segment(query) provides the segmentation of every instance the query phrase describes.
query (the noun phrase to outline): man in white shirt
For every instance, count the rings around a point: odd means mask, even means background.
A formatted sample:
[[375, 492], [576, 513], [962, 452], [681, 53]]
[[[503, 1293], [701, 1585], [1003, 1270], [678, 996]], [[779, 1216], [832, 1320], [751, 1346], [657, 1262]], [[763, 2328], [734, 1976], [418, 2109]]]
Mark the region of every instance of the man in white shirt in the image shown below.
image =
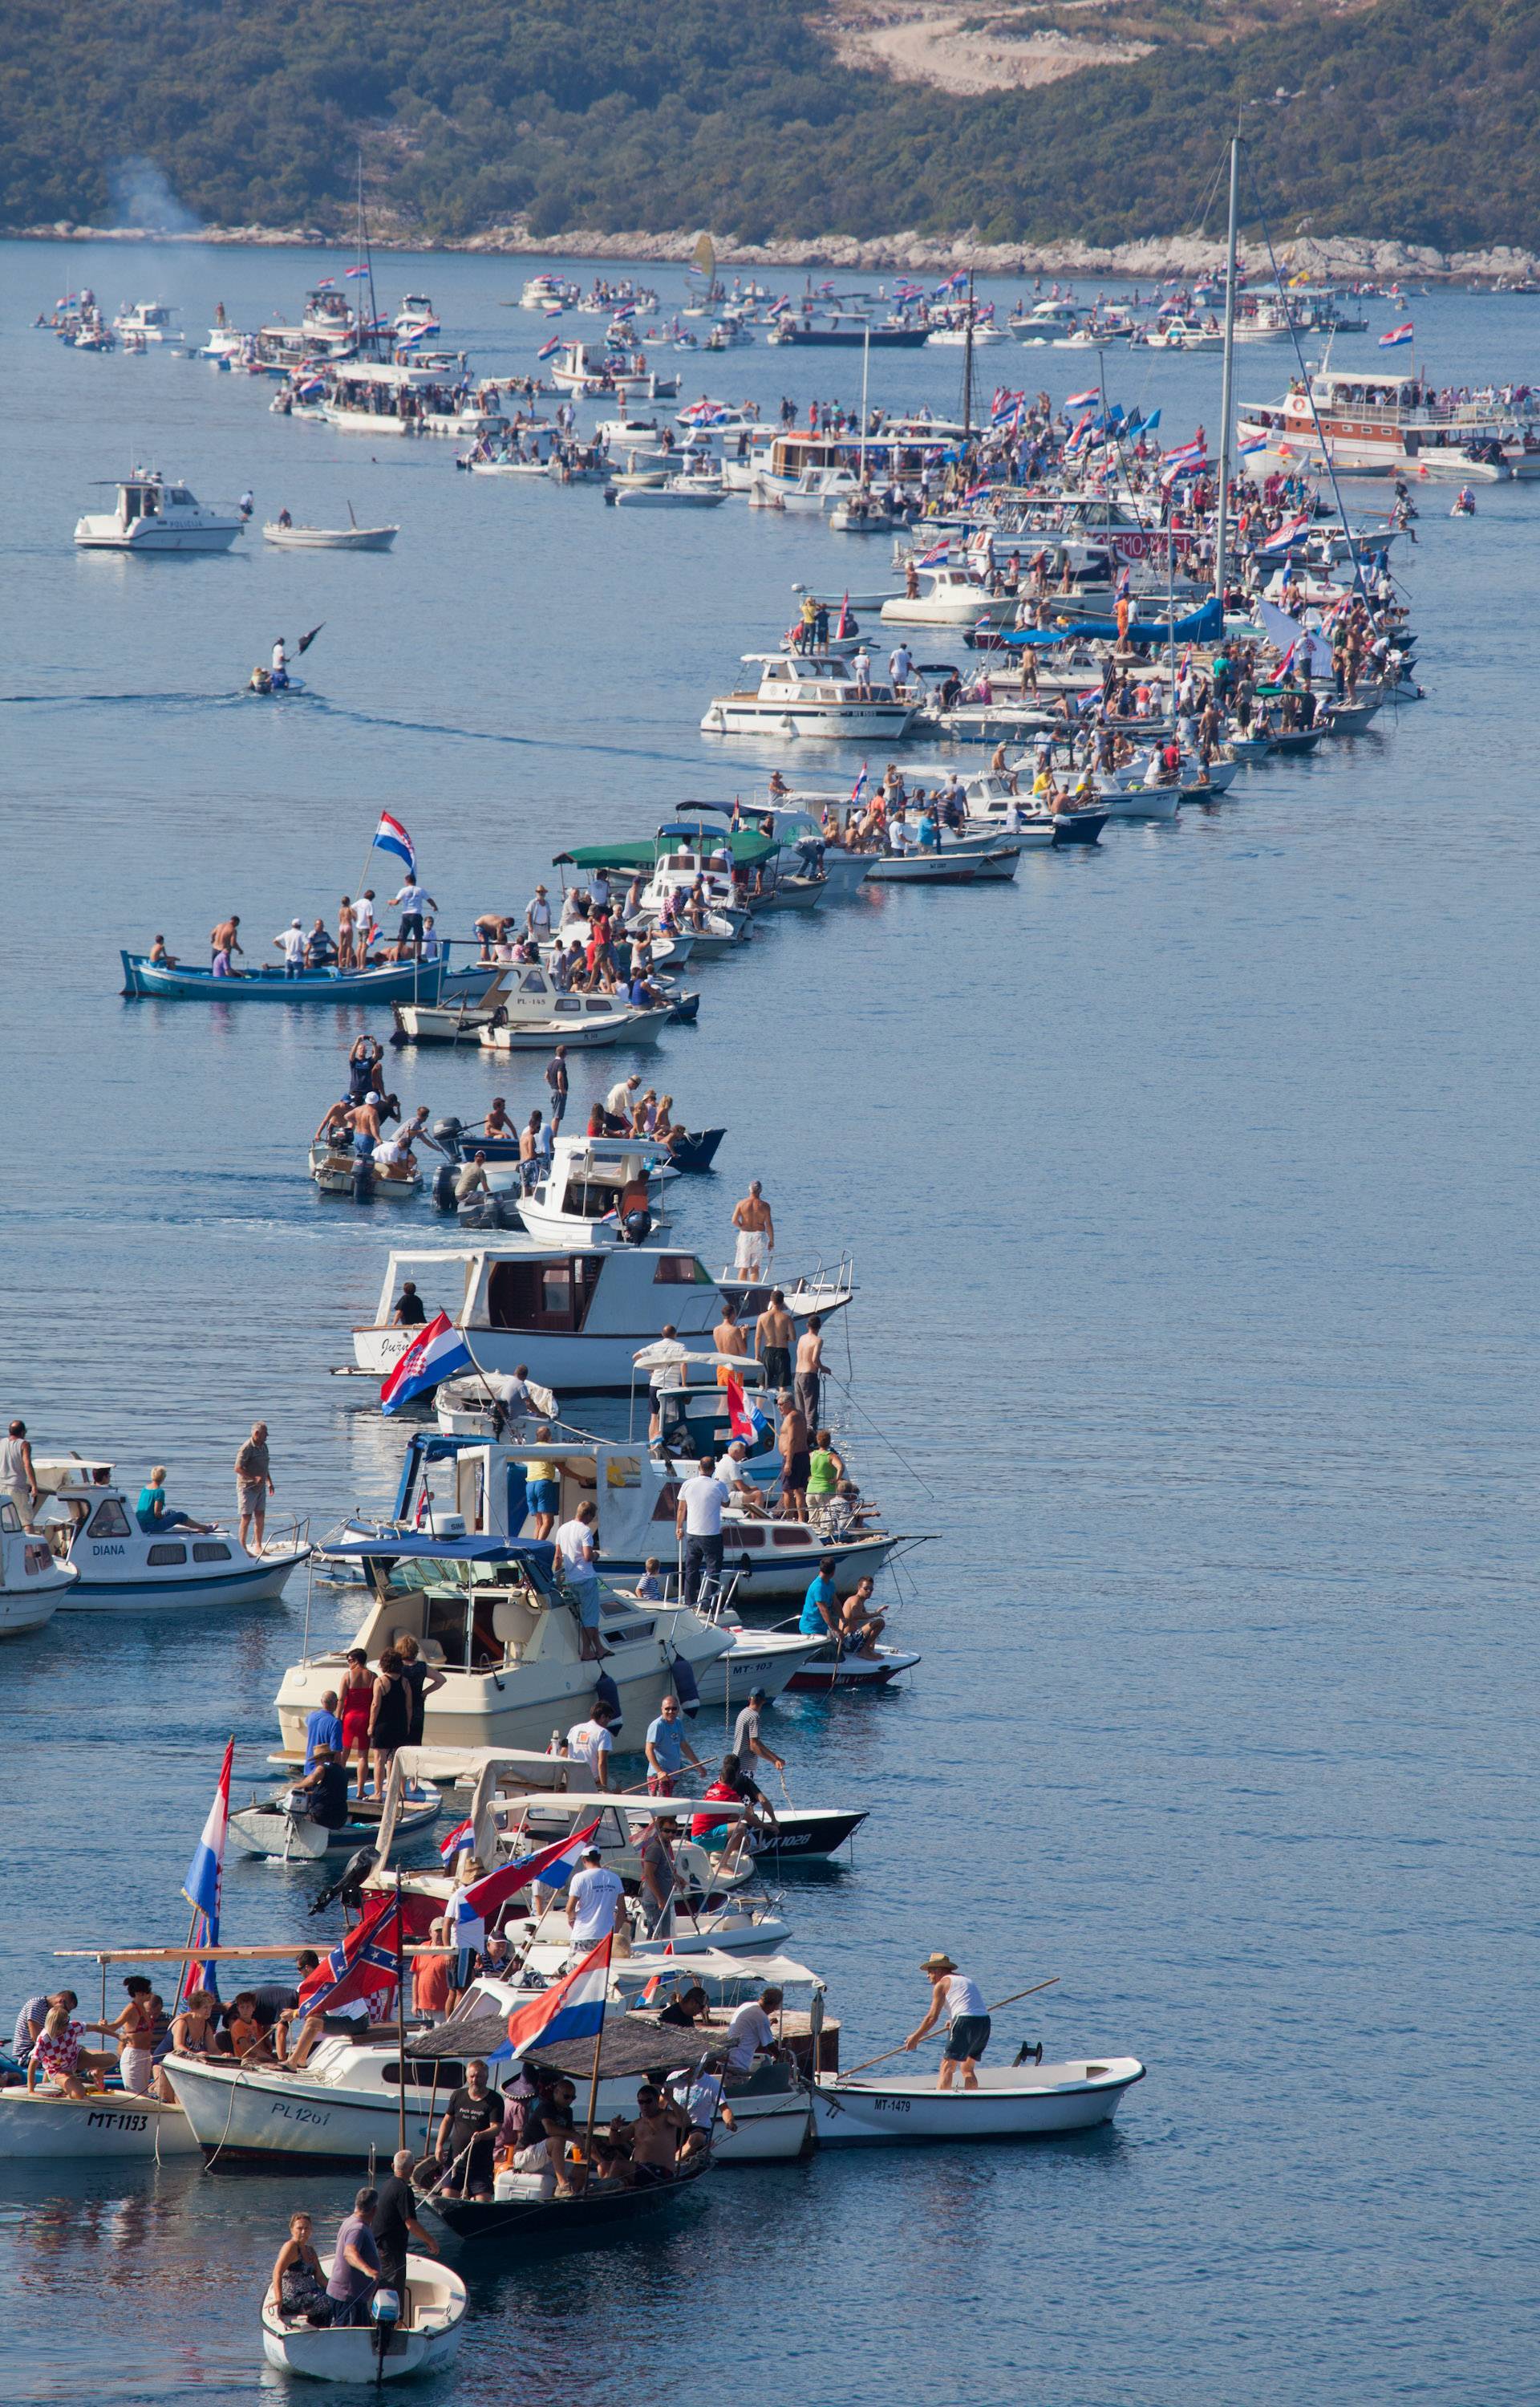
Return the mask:
[[597, 1565], [597, 1508], [592, 1502], [585, 1502], [571, 1519], [559, 1526], [553, 1535], [561, 1573], [577, 1600], [581, 1632], [582, 1660], [597, 1660], [609, 1651], [603, 1647], [600, 1637], [601, 1603]]
[[376, 933], [377, 921], [374, 890], [368, 888], [359, 899], [354, 910], [358, 965], [363, 967]]
[[611, 1117], [623, 1119], [629, 1128], [636, 1094], [642, 1084], [640, 1075], [633, 1075], [612, 1087], [604, 1098], [604, 1109]]
[[961, 1974], [955, 1961], [942, 1951], [935, 1951], [920, 1967], [933, 1984], [931, 2004], [921, 2025], [904, 2042], [905, 2050], [913, 2051], [943, 2017], [947, 2028], [937, 2087], [951, 2090], [956, 2071], [962, 2070], [964, 2088], [977, 2089], [977, 2061], [982, 2057], [991, 2034], [991, 2019], [981, 1989], [971, 1977]]
[[424, 913], [437, 911], [436, 902], [410, 875], [397, 895], [392, 898], [392, 906], [400, 908], [402, 916], [398, 931], [397, 958], [403, 960], [408, 957], [407, 947], [411, 947], [411, 959], [419, 957], [424, 931]]
[[526, 910], [526, 926], [529, 933], [538, 943], [550, 934], [552, 927], [552, 916], [546, 887], [543, 884], [538, 886]]
[[735, 1439], [714, 1464], [713, 1476], [728, 1491], [729, 1502], [739, 1507], [752, 1509], [758, 1503], [757, 1492], [746, 1471], [746, 1448], [742, 1441]]
[[890, 681], [897, 687], [907, 684], [912, 672], [912, 657], [906, 643], [900, 641], [890, 655], [888, 668]]
[[871, 662], [869, 653], [863, 645], [851, 658], [851, 671], [856, 686], [864, 691], [869, 687]]
[[284, 954], [286, 978], [301, 976], [304, 963], [305, 939], [300, 921], [297, 918], [273, 940]]
[[622, 1882], [616, 1873], [602, 1864], [600, 1849], [590, 1846], [583, 1851], [582, 1870], [572, 1878], [568, 1889], [567, 1913], [572, 1947], [577, 1952], [591, 1948], [615, 1929], [616, 1912], [624, 1894]]
[[904, 809], [901, 805], [891, 815], [888, 825], [888, 843], [890, 850], [900, 857], [905, 856], [914, 848], [917, 839], [914, 832], [910, 825]]
[[752, 2069], [756, 2053], [772, 2053], [776, 2045], [775, 2029], [770, 2016], [783, 2006], [783, 1991], [777, 1987], [765, 1987], [757, 2001], [746, 2002], [737, 2010], [728, 2025], [725, 2041], [727, 2068], [729, 2073], [747, 2074]]
[[586, 1760], [596, 1786], [600, 1789], [608, 1789], [608, 1765], [614, 1744], [608, 1707], [596, 1703], [589, 1719], [573, 1726], [568, 1732], [568, 1745], [572, 1758]]
[[676, 1538], [683, 1539], [683, 1590], [685, 1602], [693, 1604], [708, 1579], [719, 1587], [723, 1554], [722, 1514], [729, 1496], [726, 1485], [716, 1476], [712, 1456], [699, 1457], [695, 1474], [681, 1483], [676, 1510]]

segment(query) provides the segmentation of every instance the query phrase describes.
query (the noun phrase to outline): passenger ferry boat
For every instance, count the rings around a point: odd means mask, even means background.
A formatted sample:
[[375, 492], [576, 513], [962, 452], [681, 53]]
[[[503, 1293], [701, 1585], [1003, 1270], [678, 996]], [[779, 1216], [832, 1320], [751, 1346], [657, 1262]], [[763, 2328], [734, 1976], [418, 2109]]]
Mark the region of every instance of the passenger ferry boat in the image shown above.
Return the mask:
[[1322, 367], [1310, 374], [1308, 390], [1295, 378], [1281, 400], [1261, 405], [1241, 404], [1237, 429], [1240, 445], [1264, 442], [1269, 457], [1291, 466], [1321, 467], [1326, 454], [1337, 469], [1356, 474], [1424, 473], [1467, 480], [1473, 473], [1472, 447], [1500, 446], [1509, 431], [1498, 410], [1483, 404], [1442, 406], [1418, 374], [1393, 375]]

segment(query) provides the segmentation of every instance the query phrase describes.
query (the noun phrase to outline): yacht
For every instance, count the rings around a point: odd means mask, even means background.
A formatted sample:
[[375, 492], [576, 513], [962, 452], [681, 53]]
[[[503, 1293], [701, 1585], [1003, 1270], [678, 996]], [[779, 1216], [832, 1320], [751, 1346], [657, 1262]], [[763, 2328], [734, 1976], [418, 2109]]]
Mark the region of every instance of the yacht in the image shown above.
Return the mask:
[[1242, 447], [1261, 440], [1270, 455], [1295, 468], [1321, 467], [1326, 457], [1335, 467], [1354, 474], [1426, 473], [1466, 480], [1474, 474], [1470, 448], [1501, 445], [1510, 432], [1500, 410], [1488, 404], [1442, 405], [1416, 371], [1402, 375], [1321, 367], [1311, 372], [1307, 389], [1295, 377], [1280, 400], [1259, 405], [1239, 404], [1237, 436]]
[[331, 368], [319, 415], [337, 431], [379, 435], [436, 434], [473, 437], [494, 433], [506, 422], [462, 397], [467, 380], [462, 363], [442, 355], [423, 357], [403, 363], [370, 361], [343, 361]]
[[113, 320], [113, 330], [120, 338], [134, 336], [145, 343], [165, 343], [180, 340], [173, 320], [177, 314], [174, 308], [160, 303], [140, 302], [125, 306]]
[[55, 1557], [46, 1533], [24, 1531], [12, 1500], [0, 1497], [0, 1637], [18, 1636], [41, 1630], [50, 1619], [76, 1574], [73, 1567]]
[[409, 294], [404, 295], [402, 306], [394, 320], [394, 335], [398, 342], [417, 340], [429, 335], [440, 333], [441, 327], [431, 298], [424, 294]]
[[886, 683], [857, 682], [847, 663], [815, 656], [786, 657], [778, 653], [742, 655], [744, 662], [760, 668], [757, 687], [742, 687], [714, 698], [700, 722], [702, 733], [895, 741], [904, 734], [913, 715], [914, 701]]
[[1009, 320], [1010, 331], [1019, 342], [1030, 345], [1053, 343], [1055, 338], [1077, 327], [1081, 314], [1077, 306], [1067, 299], [1047, 298], [1038, 302], [1023, 315], [1013, 317]]
[[[588, 1049], [621, 1043], [633, 1047], [657, 1045], [673, 1009], [671, 1001], [650, 1007], [630, 1005], [620, 994], [558, 992], [545, 967], [510, 965], [499, 976], [497, 997], [484, 996], [482, 1008], [490, 1004], [490, 1017], [478, 1032], [478, 1045], [493, 1053], [544, 1049], [559, 1041], [575, 1049]], [[420, 1015], [403, 1008], [397, 1020], [404, 1034], [416, 1036]], [[441, 1023], [450, 1016], [442, 1011], [432, 1016]]]
[[992, 594], [964, 568], [944, 565], [917, 571], [929, 589], [911, 596], [908, 592], [883, 600], [880, 614], [883, 623], [899, 625], [968, 627], [983, 617], [1005, 606], [1002, 596]]
[[71, 1456], [56, 1459], [34, 1458], [35, 1477], [45, 1503], [41, 1540], [70, 1576], [58, 1596], [58, 1610], [122, 1613], [274, 1602], [312, 1550], [301, 1523], [272, 1531], [261, 1551], [253, 1553], [221, 1524], [199, 1531], [183, 1524], [146, 1532], [126, 1490], [113, 1482], [111, 1463]]
[[[707, 1341], [729, 1296], [750, 1320], [767, 1304], [771, 1281], [750, 1282], [728, 1273], [717, 1280], [692, 1251], [650, 1246], [545, 1246], [515, 1235], [449, 1247], [390, 1251], [374, 1323], [354, 1327], [352, 1344], [356, 1371], [380, 1381], [417, 1334], [391, 1318], [403, 1276], [414, 1278], [431, 1314], [445, 1308], [482, 1372], [511, 1373], [523, 1364], [533, 1380], [564, 1394], [629, 1394], [637, 1381], [637, 1360], [671, 1324], [681, 1341]], [[834, 1274], [799, 1281], [776, 1271], [789, 1315], [801, 1326], [813, 1312], [827, 1317], [849, 1304], [855, 1288], [847, 1264]]]
[[528, 278], [522, 289], [519, 305], [521, 308], [534, 310], [558, 309], [580, 297], [579, 287], [568, 280], [544, 272]]
[[110, 512], [85, 514], [78, 520], [73, 539], [77, 547], [139, 552], [211, 552], [227, 550], [242, 532], [243, 519], [203, 506], [186, 485], [166, 481], [158, 471], [137, 470], [115, 486], [118, 506]]

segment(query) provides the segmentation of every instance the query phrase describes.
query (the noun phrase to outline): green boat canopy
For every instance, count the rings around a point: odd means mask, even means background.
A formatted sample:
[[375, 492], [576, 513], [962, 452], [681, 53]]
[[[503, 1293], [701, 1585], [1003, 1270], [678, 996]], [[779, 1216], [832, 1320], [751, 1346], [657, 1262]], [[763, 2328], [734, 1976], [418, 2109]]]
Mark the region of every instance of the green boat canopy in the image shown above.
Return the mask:
[[720, 850], [729, 847], [735, 864], [752, 869], [782, 848], [777, 842], [755, 830], [744, 829], [730, 833], [718, 823], [681, 820], [671, 822], [651, 838], [615, 841], [570, 849], [554, 857], [554, 866], [570, 865], [582, 871], [606, 868], [651, 870], [660, 856], [686, 842], [693, 848]]

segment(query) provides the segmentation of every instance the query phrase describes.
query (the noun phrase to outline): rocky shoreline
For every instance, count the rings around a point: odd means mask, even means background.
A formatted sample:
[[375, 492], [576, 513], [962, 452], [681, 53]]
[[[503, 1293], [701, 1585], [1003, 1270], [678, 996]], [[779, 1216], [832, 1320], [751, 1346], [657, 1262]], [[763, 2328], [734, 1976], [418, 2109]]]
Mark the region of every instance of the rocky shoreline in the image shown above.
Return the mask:
[[[717, 263], [729, 270], [827, 268], [863, 274], [897, 270], [926, 276], [963, 267], [982, 275], [1010, 278], [1039, 275], [1152, 279], [1212, 273], [1223, 264], [1223, 243], [1166, 235], [1108, 247], [1068, 239], [1035, 244], [985, 244], [973, 233], [936, 238], [907, 232], [870, 240], [827, 235], [815, 240], [745, 244], [716, 236]], [[1411, 279], [1479, 284], [1540, 278], [1540, 254], [1507, 246], [1448, 254], [1428, 246], [1348, 236], [1313, 237], [1279, 243], [1277, 256], [1285, 269], [1333, 281]], [[697, 231], [606, 233], [584, 228], [539, 237], [517, 220], [462, 239], [431, 244], [399, 227], [383, 227], [373, 237], [378, 249], [567, 258], [632, 263], [685, 263], [699, 237]], [[346, 237], [321, 228], [280, 229], [257, 225], [170, 231], [142, 226], [105, 228], [60, 221], [13, 230], [12, 239], [264, 247], [336, 246]], [[1265, 256], [1243, 253], [1254, 278], [1265, 271]]]

